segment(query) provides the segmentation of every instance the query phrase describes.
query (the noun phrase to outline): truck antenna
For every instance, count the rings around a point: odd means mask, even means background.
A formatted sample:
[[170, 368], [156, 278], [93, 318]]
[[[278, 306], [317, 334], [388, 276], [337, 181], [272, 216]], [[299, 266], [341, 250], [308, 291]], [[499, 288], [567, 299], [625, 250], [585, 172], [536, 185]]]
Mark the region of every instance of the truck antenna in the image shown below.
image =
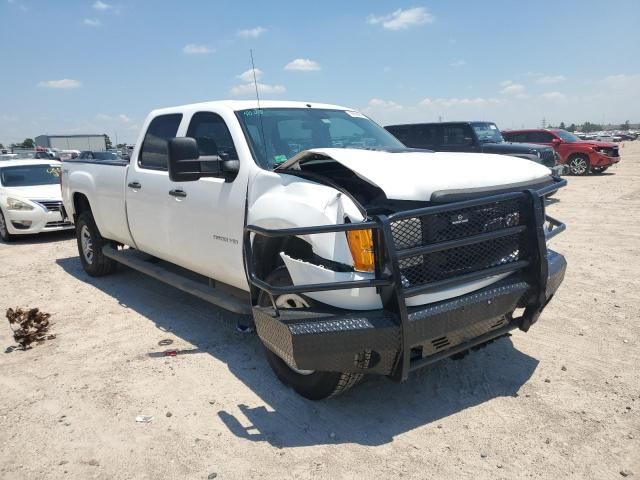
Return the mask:
[[250, 49], [250, 54], [252, 71], [258, 109], [258, 113], [260, 124], [260, 129], [265, 157], [264, 161], [267, 162], [267, 149], [264, 131], [263, 121], [262, 116], [262, 112], [260, 102], [259, 92], [253, 55], [253, 51], [254, 50]]

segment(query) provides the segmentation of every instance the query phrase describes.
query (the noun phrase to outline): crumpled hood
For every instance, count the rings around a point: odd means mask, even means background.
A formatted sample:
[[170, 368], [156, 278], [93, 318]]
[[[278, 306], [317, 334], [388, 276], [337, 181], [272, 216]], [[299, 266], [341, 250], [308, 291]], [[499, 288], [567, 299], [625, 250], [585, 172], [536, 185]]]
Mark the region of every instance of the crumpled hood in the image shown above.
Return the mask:
[[514, 185], [550, 179], [551, 171], [546, 167], [532, 161], [504, 155], [472, 153], [409, 151], [394, 152], [358, 149], [326, 148], [308, 150], [300, 153], [281, 165], [277, 170], [281, 171], [298, 165], [303, 166], [305, 162], [320, 157], [331, 158], [351, 170], [359, 177], [383, 190], [387, 198], [397, 200], [430, 200], [433, 193], [457, 192], [489, 189], [494, 188], [499, 189]]

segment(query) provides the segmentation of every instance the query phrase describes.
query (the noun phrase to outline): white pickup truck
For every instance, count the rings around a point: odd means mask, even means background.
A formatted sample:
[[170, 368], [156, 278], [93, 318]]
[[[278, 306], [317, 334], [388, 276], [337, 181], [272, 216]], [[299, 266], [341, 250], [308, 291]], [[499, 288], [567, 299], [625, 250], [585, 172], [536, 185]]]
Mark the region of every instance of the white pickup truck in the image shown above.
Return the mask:
[[250, 315], [276, 376], [306, 398], [319, 399], [340, 393], [371, 372], [404, 381], [412, 371], [443, 358], [461, 355], [518, 328], [527, 332], [564, 279], [565, 258], [547, 248], [547, 240], [563, 230], [565, 225], [545, 214], [545, 197], [567, 183], [538, 163], [502, 155], [434, 152], [409, 149], [365, 115], [349, 108], [314, 103], [284, 102], [219, 101], [155, 110], [146, 120], [130, 161], [71, 160], [63, 164], [62, 185], [65, 209], [75, 223], [80, 257], [84, 269], [93, 277], [110, 273], [120, 262], [230, 310]]

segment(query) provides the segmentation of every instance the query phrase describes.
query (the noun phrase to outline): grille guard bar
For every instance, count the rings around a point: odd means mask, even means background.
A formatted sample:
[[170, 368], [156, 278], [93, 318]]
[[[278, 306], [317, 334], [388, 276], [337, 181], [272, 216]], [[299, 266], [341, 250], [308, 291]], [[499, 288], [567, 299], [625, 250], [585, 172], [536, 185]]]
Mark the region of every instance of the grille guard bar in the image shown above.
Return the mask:
[[[567, 185], [567, 180], [554, 176], [553, 183], [538, 190], [530, 190], [501, 194], [400, 212], [389, 215], [378, 215], [367, 221], [355, 223], [276, 229], [269, 229], [253, 225], [245, 226], [243, 237], [243, 252], [245, 271], [254, 299], [258, 289], [268, 293], [277, 317], [279, 312], [274, 300], [274, 295], [374, 287], [380, 294], [384, 309], [393, 313], [398, 320], [401, 331], [401, 350], [392, 376], [399, 380], [406, 380], [410, 371], [410, 349], [407, 335], [408, 313], [406, 298], [444, 287], [454, 287], [475, 279], [522, 270], [533, 287], [532, 293], [522, 316], [517, 319], [522, 330], [527, 331], [538, 318], [547, 303], [546, 286], [548, 271], [546, 242], [566, 229], [565, 224], [545, 214], [543, 197]], [[252, 236], [275, 238], [342, 232], [371, 228], [373, 234], [375, 265], [375, 279], [285, 286], [274, 286], [257, 276]], [[509, 200], [524, 200], [527, 207], [525, 224], [492, 232], [410, 248], [396, 248], [391, 223], [395, 221], [485, 205]], [[409, 288], [403, 286], [399, 264], [400, 259], [429, 252], [470, 245], [508, 235], [515, 232], [527, 235], [530, 247], [530, 259], [499, 265], [454, 277]]]

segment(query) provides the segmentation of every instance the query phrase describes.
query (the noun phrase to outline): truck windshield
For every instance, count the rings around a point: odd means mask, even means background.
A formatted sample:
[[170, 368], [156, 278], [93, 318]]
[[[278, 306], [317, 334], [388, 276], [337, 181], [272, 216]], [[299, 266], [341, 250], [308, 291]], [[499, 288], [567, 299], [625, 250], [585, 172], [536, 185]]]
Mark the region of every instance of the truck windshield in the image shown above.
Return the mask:
[[61, 169], [59, 166], [42, 164], [44, 165], [31, 165], [6, 167], [0, 168], [0, 184], [5, 187], [17, 187], [34, 186], [55, 184], [59, 183]]
[[405, 149], [404, 145], [383, 128], [359, 112], [341, 110], [302, 108], [270, 108], [244, 110], [236, 112], [257, 162], [262, 167], [270, 170], [302, 151], [314, 148], [355, 148], [378, 149]]
[[471, 124], [471, 125], [474, 130], [479, 142], [482, 143], [500, 143], [504, 142], [504, 140], [500, 132], [500, 131], [494, 123], [486, 122], [475, 122]]
[[563, 130], [556, 130], [553, 132], [560, 137], [563, 141], [570, 143], [580, 142], [582, 141], [580, 138], [573, 134], [567, 131]]

